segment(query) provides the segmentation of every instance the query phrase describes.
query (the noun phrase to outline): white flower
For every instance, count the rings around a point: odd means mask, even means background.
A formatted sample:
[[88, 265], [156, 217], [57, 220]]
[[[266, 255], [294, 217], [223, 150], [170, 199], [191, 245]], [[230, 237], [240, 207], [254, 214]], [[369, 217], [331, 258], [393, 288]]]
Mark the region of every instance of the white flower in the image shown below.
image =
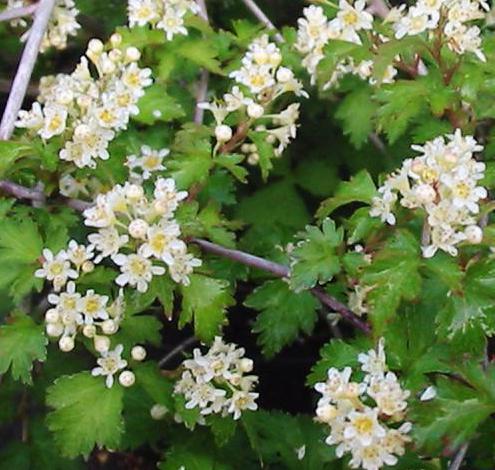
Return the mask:
[[383, 376], [387, 370], [385, 353], [384, 348], [384, 339], [382, 338], [378, 341], [378, 346], [377, 350], [372, 349], [365, 353], [360, 353], [358, 356], [358, 360], [361, 364], [361, 370], [366, 373], [372, 376]]
[[174, 263], [174, 257], [173, 253], [176, 251], [186, 250], [186, 246], [184, 242], [178, 239], [180, 235], [180, 228], [178, 224], [174, 222], [166, 222], [161, 224], [152, 226], [147, 229], [145, 239], [145, 243], [140, 247], [139, 252], [142, 256], [148, 258], [152, 256], [163, 261], [169, 266]]
[[108, 300], [108, 296], [105, 296], [97, 294], [92, 290], [88, 290], [85, 295], [78, 300], [77, 308], [85, 317], [85, 324], [92, 324], [95, 320], [99, 319], [104, 320], [108, 319], [108, 313], [106, 307]]
[[63, 249], [54, 256], [52, 252], [48, 249], [44, 249], [43, 254], [44, 262], [43, 260], [42, 268], [35, 271], [35, 277], [45, 278], [49, 281], [52, 281], [56, 292], [58, 292], [66, 283], [68, 279], [76, 279], [78, 276], [78, 272], [71, 268], [67, 253]]
[[233, 419], [236, 420], [240, 418], [243, 411], [246, 410], [257, 410], [258, 406], [255, 400], [258, 398], [259, 394], [257, 393], [242, 391], [235, 391], [229, 401], [228, 413], [233, 414]]
[[202, 261], [191, 254], [186, 252], [182, 249], [177, 251], [173, 252], [173, 262], [169, 266], [169, 273], [171, 277], [175, 282], [180, 283], [186, 286], [190, 284], [189, 275], [193, 272], [194, 268], [198, 267], [202, 265]]
[[99, 230], [99, 232], [91, 234], [88, 237], [89, 242], [101, 253], [95, 257], [95, 263], [99, 263], [103, 258], [117, 254], [121, 247], [122, 247], [128, 243], [129, 239], [128, 235], [120, 235], [118, 231], [114, 228], [104, 228]]
[[154, 266], [150, 260], [138, 254], [125, 255], [120, 253], [111, 257], [115, 263], [120, 266], [122, 274], [118, 276], [115, 282], [120, 286], [130, 285], [137, 288], [138, 292], [147, 292], [149, 282], [151, 282], [153, 275], [163, 275], [165, 272], [165, 268], [158, 266]]
[[114, 376], [119, 370], [124, 369], [127, 365], [127, 361], [122, 359], [121, 355], [123, 351], [123, 345], [118, 344], [113, 351], [106, 351], [101, 353], [101, 357], [97, 361], [98, 367], [93, 368], [91, 372], [93, 376], [99, 376], [101, 375], [106, 377], [105, 381], [107, 388], [112, 388], [114, 381]]
[[358, 0], [352, 5], [345, 0], [339, 0], [339, 11], [335, 19], [331, 21], [329, 25], [330, 27], [340, 31], [340, 39], [358, 44], [361, 44], [361, 40], [357, 32], [361, 30], [368, 30], [372, 29], [373, 18], [371, 14], [365, 11], [366, 4], [364, 0]]
[[89, 246], [79, 245], [75, 240], [71, 240], [68, 245], [67, 256], [70, 261], [79, 269], [88, 261], [92, 259], [94, 255], [93, 253], [94, 247], [90, 245]]
[[145, 181], [151, 177], [153, 172], [161, 171], [165, 169], [163, 162], [164, 158], [171, 152], [167, 149], [156, 150], [149, 148], [151, 147], [145, 145], [141, 147], [141, 154], [139, 157], [134, 155], [127, 157], [126, 165], [132, 170], [139, 168], [142, 173], [142, 177]]

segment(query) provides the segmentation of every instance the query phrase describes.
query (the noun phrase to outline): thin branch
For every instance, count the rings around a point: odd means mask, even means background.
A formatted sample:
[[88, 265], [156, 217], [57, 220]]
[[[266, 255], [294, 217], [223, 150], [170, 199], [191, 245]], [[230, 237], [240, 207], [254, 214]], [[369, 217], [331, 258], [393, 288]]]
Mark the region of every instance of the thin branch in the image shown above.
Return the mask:
[[0, 190], [18, 199], [25, 199], [37, 202], [44, 202], [45, 198], [43, 192], [40, 188], [35, 188], [31, 189], [6, 180], [0, 180]]
[[39, 4], [35, 3], [24, 7], [13, 8], [7, 9], [1, 12], [0, 13], [0, 22], [9, 21], [32, 15], [37, 9], [38, 5]]
[[[231, 259], [238, 262], [270, 273], [278, 277], [287, 278], [290, 273], [289, 267], [237, 250], [229, 249], [204, 240], [196, 239], [192, 239], [191, 241], [201, 247], [204, 251]], [[341, 315], [343, 319], [357, 328], [368, 334], [371, 330], [369, 325], [358, 318], [356, 314], [349, 309], [348, 307], [329, 295], [320, 288], [315, 288], [310, 291], [323, 304]]]
[[[196, 96], [196, 106], [194, 116], [194, 122], [197, 124], [203, 124], [205, 110], [198, 105], [206, 100], [208, 88], [209, 78], [209, 71], [205, 69], [202, 69]], [[209, 21], [208, 16], [205, 0], [197, 0], [198, 5], [200, 10], [200, 16], [207, 22]]]
[[17, 117], [22, 105], [39, 51], [41, 43], [45, 33], [56, 0], [40, 0], [39, 5], [36, 10], [35, 16], [18, 68], [7, 103], [2, 118], [0, 125], [0, 140], [8, 140], [11, 136], [14, 130]]
[[[262, 24], [268, 29], [272, 31], [276, 31], [277, 29], [271, 21], [255, 2], [254, 0], [242, 0], [245, 5]], [[284, 42], [283, 36], [279, 33], [277, 31], [274, 37], [277, 42]]]
[[182, 352], [190, 346], [198, 341], [195, 337], [189, 337], [173, 349], [166, 355], [160, 360], [158, 364], [160, 368], [164, 367], [166, 363]]
[[469, 443], [464, 443], [459, 449], [452, 460], [449, 465], [448, 470], [458, 470], [460, 469], [467, 452], [469, 445]]

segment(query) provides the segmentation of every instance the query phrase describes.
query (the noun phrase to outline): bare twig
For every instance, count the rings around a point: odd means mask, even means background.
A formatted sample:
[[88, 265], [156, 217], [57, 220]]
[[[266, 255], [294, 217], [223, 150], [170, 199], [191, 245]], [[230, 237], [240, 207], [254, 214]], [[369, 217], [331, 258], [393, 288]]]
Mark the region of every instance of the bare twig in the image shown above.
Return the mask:
[[[234, 260], [238, 262], [270, 273], [278, 277], [285, 278], [289, 276], [290, 272], [289, 268], [283, 265], [237, 250], [229, 249], [204, 240], [194, 239], [191, 241], [199, 246], [205, 251]], [[370, 326], [357, 317], [348, 307], [329, 295], [320, 288], [315, 288], [310, 291], [324, 305], [341, 315], [344, 320], [366, 333], [370, 333]]]
[[0, 140], [8, 140], [11, 136], [14, 130], [16, 120], [24, 99], [40, 47], [44, 35], [56, 0], [40, 0], [39, 5], [36, 10], [34, 21], [29, 34], [18, 68], [0, 125]]
[[[242, 0], [245, 5], [262, 24], [268, 29], [272, 31], [276, 31], [277, 29], [271, 21], [255, 2], [254, 0]], [[285, 42], [281, 34], [277, 32], [274, 36], [277, 42]]]
[[450, 463], [448, 467], [448, 470], [458, 470], [460, 469], [467, 452], [469, 445], [469, 443], [465, 443], [459, 448], [454, 457]]
[[[194, 122], [197, 124], [202, 124], [204, 117], [204, 110], [198, 105], [205, 101], [207, 95], [209, 79], [209, 71], [205, 69], [202, 69], [196, 96], [196, 106], [194, 116]], [[205, 0], [197, 0], [198, 5], [200, 10], [200, 15], [204, 20], [208, 22], [208, 15]]]
[[18, 199], [25, 199], [37, 202], [43, 202], [45, 198], [43, 192], [40, 188], [28, 188], [9, 181], [4, 180], [0, 180], [0, 190]]
[[0, 22], [13, 20], [19, 18], [32, 15], [37, 9], [38, 4], [36, 3], [23, 7], [13, 8], [7, 9], [1, 12], [0, 13]]
[[158, 367], [164, 367], [166, 363], [182, 352], [190, 346], [198, 341], [195, 337], [189, 337], [173, 349], [159, 361], [158, 365], [160, 366]]

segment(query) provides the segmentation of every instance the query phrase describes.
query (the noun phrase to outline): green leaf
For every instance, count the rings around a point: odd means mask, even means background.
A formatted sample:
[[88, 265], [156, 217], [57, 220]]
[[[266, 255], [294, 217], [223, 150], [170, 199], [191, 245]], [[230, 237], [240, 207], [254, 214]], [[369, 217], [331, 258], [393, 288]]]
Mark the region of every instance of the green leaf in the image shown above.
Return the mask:
[[31, 220], [26, 218], [21, 220], [6, 219], [0, 222], [0, 258], [5, 262], [9, 262], [17, 264], [28, 264], [36, 262], [42, 251], [43, 246], [43, 242], [39, 233], [37, 225]]
[[172, 411], [174, 407], [173, 391], [174, 383], [171, 379], [163, 375], [156, 363], [147, 361], [147, 362], [133, 366], [133, 370], [136, 376], [136, 381], [146, 392], [153, 401], [155, 403], [165, 406], [170, 411]]
[[318, 382], [325, 381], [327, 377], [327, 370], [333, 367], [340, 369], [348, 366], [351, 367], [359, 367], [358, 355], [365, 350], [364, 343], [361, 347], [354, 344], [350, 344], [338, 339], [333, 339], [322, 347], [320, 351], [320, 355], [321, 359], [313, 366], [310, 373], [307, 378], [307, 383], [312, 386]]
[[338, 107], [335, 114], [336, 118], [342, 121], [343, 129], [345, 135], [349, 136], [351, 142], [358, 150], [367, 140], [369, 135], [374, 129], [374, 121], [373, 119], [377, 109], [377, 104], [372, 98], [371, 90], [368, 86], [364, 87], [362, 86], [347, 94]]
[[23, 157], [28, 155], [33, 152], [33, 148], [29, 145], [25, 143], [16, 142], [12, 141], [3, 141], [3, 139], [0, 143], [0, 178], [3, 178], [8, 169], [19, 159]]
[[155, 84], [146, 89], [144, 96], [139, 101], [139, 114], [133, 118], [135, 120], [140, 123], [148, 125], [152, 125], [159, 121], [164, 122], [168, 122], [185, 116], [185, 113], [181, 106], [174, 97], [168, 95], [163, 85]]
[[171, 319], [173, 313], [173, 309], [174, 295], [175, 285], [172, 281], [168, 276], [154, 276], [152, 281], [151, 288], [156, 295], [163, 307], [165, 316], [169, 319]]
[[226, 322], [226, 311], [227, 307], [234, 305], [235, 301], [231, 295], [229, 282], [212, 278], [198, 274], [194, 274], [190, 276], [190, 285], [181, 287], [182, 297], [182, 311], [180, 319], [180, 326], [183, 327], [186, 323], [190, 322], [194, 319], [195, 334], [201, 340], [205, 342], [211, 342], [220, 332], [222, 327]]
[[245, 156], [236, 154], [220, 154], [215, 157], [215, 163], [219, 166], [227, 169], [236, 179], [242, 183], [246, 183], [246, 179], [248, 172], [240, 163], [244, 161]]
[[246, 306], [260, 311], [253, 328], [254, 333], [259, 333], [258, 343], [262, 346], [263, 354], [271, 358], [284, 347], [294, 341], [300, 333], [311, 334], [317, 319], [318, 302], [308, 291], [297, 294], [291, 291], [286, 283], [279, 280], [267, 282], [253, 291], [244, 302]]
[[373, 325], [373, 330], [376, 336], [382, 334], [388, 321], [392, 319], [400, 305], [402, 299], [411, 301], [418, 295], [421, 287], [421, 277], [418, 272], [420, 264], [420, 259], [418, 243], [413, 235], [408, 232], [397, 232], [395, 237], [380, 251], [374, 256], [373, 261], [365, 270], [360, 282], [373, 288], [368, 294], [367, 300], [370, 307], [369, 316]]
[[123, 407], [123, 389], [117, 383], [111, 388], [106, 388], [104, 380], [100, 377], [93, 377], [87, 372], [83, 372], [70, 376], [64, 376], [57, 380], [47, 391], [47, 405], [54, 409], [47, 415], [47, 424], [49, 428], [55, 435], [55, 440], [63, 455], [72, 458], [78, 455], [88, 456], [95, 446], [104, 446], [113, 449], [118, 447], [123, 429], [122, 411]]
[[125, 352], [129, 352], [132, 347], [137, 344], [151, 343], [156, 346], [160, 345], [161, 339], [160, 330], [162, 329], [163, 325], [157, 318], [151, 315], [125, 315], [118, 332], [111, 337], [113, 345], [122, 344]]
[[354, 202], [371, 203], [372, 199], [376, 194], [376, 187], [370, 175], [366, 170], [363, 170], [358, 173], [348, 182], [342, 182], [338, 187], [334, 196], [322, 202], [316, 214], [319, 219], [325, 218], [338, 208], [344, 205]]
[[211, 415], [208, 420], [210, 427], [215, 439], [216, 444], [221, 447], [228, 443], [231, 440], [235, 433], [237, 428], [237, 422], [230, 417], [224, 417], [217, 415]]
[[325, 219], [322, 224], [322, 230], [314, 226], [307, 226], [306, 231], [298, 234], [301, 239], [291, 253], [291, 258], [290, 287], [296, 292], [313, 288], [318, 283], [322, 284], [331, 280], [340, 270], [340, 261], [337, 252], [337, 248], [343, 243], [343, 228], [337, 229], [335, 223], [330, 219]]
[[214, 42], [205, 38], [197, 39], [189, 38], [176, 48], [176, 53], [184, 58], [193, 62], [199, 66], [204, 68], [216, 74], [223, 75], [222, 69], [220, 67], [220, 63], [216, 58], [218, 55], [218, 51]]
[[0, 374], [4, 373], [10, 368], [12, 376], [15, 380], [19, 380], [27, 384], [32, 384], [31, 372], [34, 360], [43, 361], [46, 359], [46, 346], [48, 341], [44, 334], [43, 327], [38, 325], [28, 315], [21, 315], [13, 318], [11, 323], [0, 326]]

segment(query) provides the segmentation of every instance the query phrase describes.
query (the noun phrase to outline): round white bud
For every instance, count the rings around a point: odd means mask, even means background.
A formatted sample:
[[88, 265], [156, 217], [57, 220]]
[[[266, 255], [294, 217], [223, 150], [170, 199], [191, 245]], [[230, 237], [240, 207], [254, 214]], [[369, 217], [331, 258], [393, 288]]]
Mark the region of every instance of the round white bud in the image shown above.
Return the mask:
[[156, 109], [152, 111], [153, 118], [154, 116], [157, 120], [158, 119], [162, 117], [162, 112], [160, 110]]
[[64, 330], [64, 326], [60, 323], [51, 323], [46, 325], [46, 331], [47, 335], [52, 337], [56, 337], [60, 336], [63, 332]]
[[262, 132], [266, 131], [266, 126], [264, 125], [258, 125], [257, 127], [256, 125], [255, 131]]
[[289, 69], [285, 67], [280, 67], [277, 72], [276, 75], [277, 80], [282, 83], [285, 83], [293, 79], [294, 76], [293, 72]]
[[141, 185], [131, 184], [126, 187], [126, 189], [125, 194], [128, 199], [136, 201], [140, 199], [144, 196], [144, 190]]
[[126, 60], [131, 61], [137, 61], [140, 59], [141, 55], [140, 51], [135, 47], [130, 47], [126, 49]]
[[254, 166], [258, 164], [260, 157], [258, 153], [253, 153], [249, 155], [247, 159], [247, 163]]
[[271, 54], [269, 60], [271, 65], [275, 67], [279, 65], [282, 60], [282, 57], [280, 53], [279, 52], [275, 52]]
[[232, 137], [233, 133], [231, 128], [229, 126], [225, 125], [218, 125], [215, 129], [215, 133], [216, 139], [220, 142], [225, 142], [229, 141]]
[[411, 165], [411, 169], [413, 172], [418, 174], [422, 172], [425, 167], [425, 164], [420, 159], [416, 158], [417, 159], [414, 159]]
[[118, 49], [112, 49], [108, 54], [109, 59], [113, 62], [116, 63], [121, 61], [122, 57], [122, 52]]
[[251, 148], [250, 144], [244, 143], [241, 147], [241, 151], [244, 153], [248, 153], [250, 152], [250, 148]]
[[415, 188], [414, 192], [416, 197], [420, 203], [425, 204], [431, 203], [435, 200], [436, 196], [436, 192], [432, 186], [427, 184], [420, 184]]
[[99, 54], [103, 51], [104, 47], [104, 45], [102, 41], [98, 39], [91, 39], [88, 44], [88, 51], [95, 54]]
[[262, 117], [264, 113], [264, 107], [254, 102], [249, 104], [247, 108], [247, 112], [248, 116], [252, 118], [257, 119]]
[[118, 33], [114, 33], [110, 38], [110, 42], [113, 47], [117, 47], [121, 44], [122, 40], [122, 36]]
[[94, 263], [90, 261], [85, 261], [82, 266], [82, 270], [84, 273], [88, 273], [93, 271], [95, 266], [94, 267]]
[[116, 65], [115, 64], [110, 58], [105, 58], [107, 59], [102, 60], [100, 65], [102, 73], [105, 74], [110, 74], [114, 73], [116, 69]]
[[131, 353], [131, 357], [136, 361], [143, 361], [146, 357], [147, 354], [145, 349], [143, 346], [137, 345], [132, 348]]
[[328, 404], [317, 408], [316, 413], [320, 421], [325, 422], [331, 422], [337, 415], [338, 414], [336, 408], [332, 405]]
[[239, 362], [239, 369], [244, 373], [248, 373], [252, 371], [253, 369], [253, 362], [251, 359], [247, 358], [242, 358]]
[[483, 232], [481, 228], [479, 226], [475, 225], [469, 225], [464, 231], [464, 233], [466, 237], [466, 240], [471, 244], [479, 244], [482, 242], [483, 236]]
[[106, 335], [111, 335], [117, 332], [118, 328], [118, 327], [117, 323], [113, 320], [109, 319], [104, 321], [101, 325], [101, 326], [103, 333], [108, 334]]
[[267, 53], [263, 50], [258, 50], [253, 54], [253, 58], [255, 62], [259, 65], [263, 65], [267, 63], [268, 62], [270, 58]]
[[160, 420], [164, 418], [168, 411], [168, 409], [163, 405], [160, 404], [156, 404], [151, 407], [150, 412], [151, 418], [155, 420]]
[[108, 351], [110, 347], [110, 340], [108, 337], [95, 335], [94, 338], [94, 344], [95, 350], [101, 353], [104, 352]]
[[73, 350], [75, 346], [75, 343], [73, 338], [69, 336], [62, 336], [59, 341], [59, 347], [61, 351], [65, 352], [69, 352]]
[[133, 372], [129, 371], [123, 371], [119, 376], [119, 382], [122, 386], [127, 387], [131, 387], [135, 382], [135, 375]]
[[139, 239], [145, 239], [149, 226], [147, 222], [145, 220], [141, 219], [135, 219], [129, 224], [128, 229], [129, 234], [134, 238]]
[[266, 138], [266, 142], [272, 145], [276, 142], [277, 139], [276, 138], [273, 134], [268, 134]]
[[249, 152], [251, 153], [255, 153], [257, 152], [257, 148], [256, 144], [250, 144], [250, 148]]
[[54, 308], [50, 309], [45, 313], [45, 321], [48, 323], [55, 323], [59, 322], [60, 318], [59, 312]]
[[92, 338], [95, 336], [96, 332], [96, 326], [92, 324], [90, 325], [85, 325], [83, 328], [83, 335], [88, 338]]
[[58, 103], [65, 105], [66, 105], [70, 104], [73, 100], [74, 99], [74, 95], [72, 91], [68, 89], [64, 90], [62, 90], [58, 93], [56, 98]]

